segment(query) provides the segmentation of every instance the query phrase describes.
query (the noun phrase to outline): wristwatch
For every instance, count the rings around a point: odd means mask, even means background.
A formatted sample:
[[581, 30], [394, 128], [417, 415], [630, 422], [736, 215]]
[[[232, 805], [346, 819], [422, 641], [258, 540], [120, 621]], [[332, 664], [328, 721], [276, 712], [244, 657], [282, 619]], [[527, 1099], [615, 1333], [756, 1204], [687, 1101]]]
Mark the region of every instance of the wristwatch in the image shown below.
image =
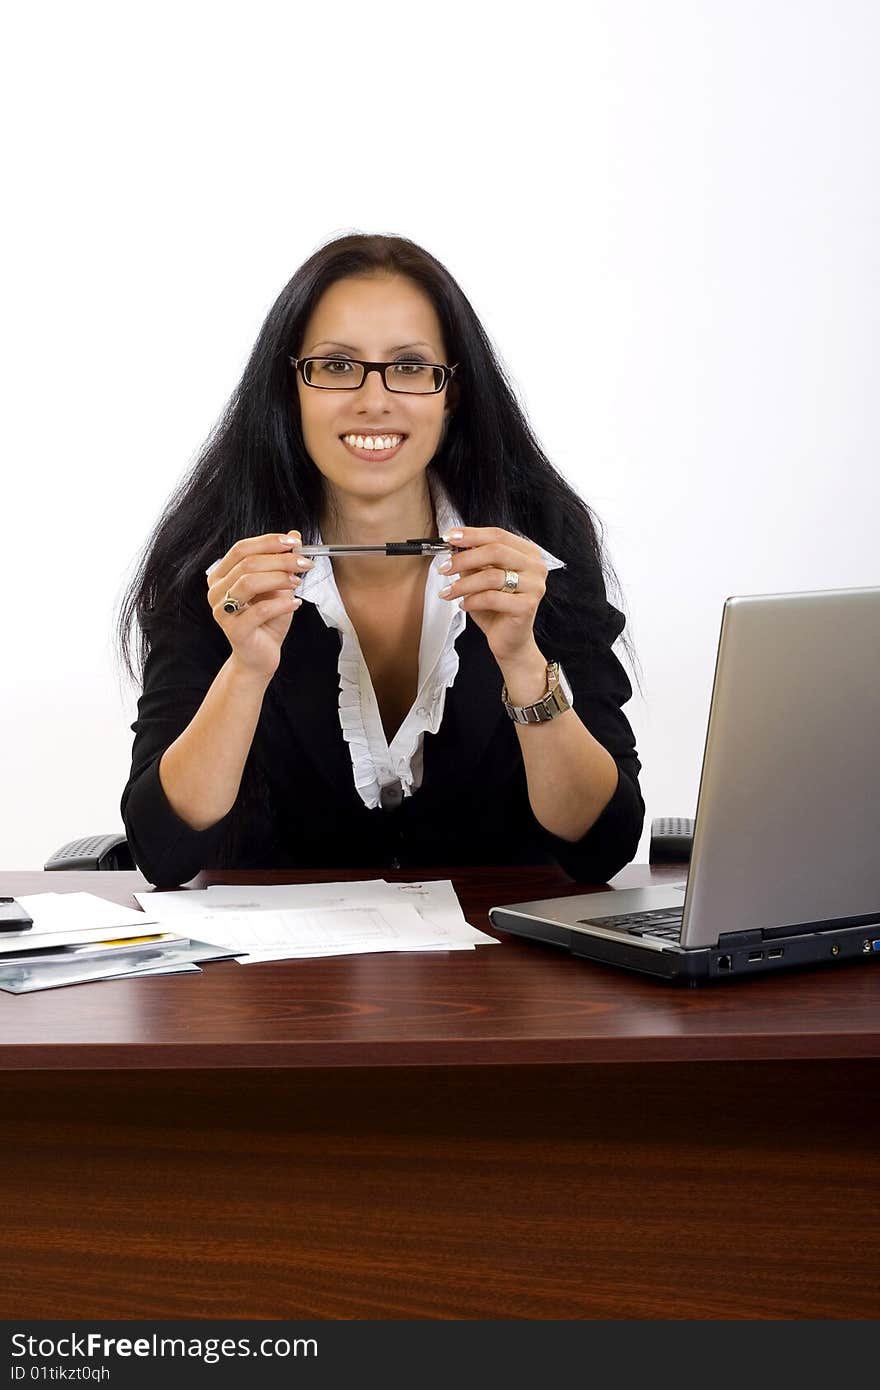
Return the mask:
[[573, 699], [571, 688], [558, 661], [550, 661], [547, 665], [547, 692], [536, 703], [525, 706], [514, 706], [509, 702], [506, 684], [502, 686], [502, 701], [510, 718], [516, 722], [523, 724], [549, 721], [572, 707]]

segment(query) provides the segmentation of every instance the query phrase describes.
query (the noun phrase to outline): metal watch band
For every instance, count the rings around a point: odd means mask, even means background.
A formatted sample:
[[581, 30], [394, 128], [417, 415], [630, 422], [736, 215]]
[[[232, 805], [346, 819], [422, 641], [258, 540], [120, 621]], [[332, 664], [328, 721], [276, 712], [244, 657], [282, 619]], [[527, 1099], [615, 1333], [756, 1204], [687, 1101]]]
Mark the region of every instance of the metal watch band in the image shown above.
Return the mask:
[[558, 662], [552, 661], [547, 664], [547, 674], [548, 690], [540, 700], [527, 706], [514, 706], [509, 702], [506, 684], [502, 687], [502, 700], [506, 710], [511, 719], [518, 723], [525, 724], [550, 721], [571, 707], [571, 703], [560, 681], [560, 667]]

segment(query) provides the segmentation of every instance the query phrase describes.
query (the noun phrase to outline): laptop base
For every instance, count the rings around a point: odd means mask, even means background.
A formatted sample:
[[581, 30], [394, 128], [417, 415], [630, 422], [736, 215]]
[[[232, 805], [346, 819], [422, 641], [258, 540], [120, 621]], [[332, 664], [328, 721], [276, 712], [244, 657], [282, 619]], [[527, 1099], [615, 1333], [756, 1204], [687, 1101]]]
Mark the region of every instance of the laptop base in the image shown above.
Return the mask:
[[744, 944], [695, 948], [652, 946], [641, 939], [638, 945], [623, 932], [616, 934], [604, 930], [601, 935], [529, 914], [527, 903], [516, 907], [495, 907], [488, 912], [492, 927], [508, 934], [568, 950], [576, 958], [625, 969], [676, 983], [692, 984], [743, 979], [757, 974], [822, 965], [831, 966], [856, 959], [864, 962], [880, 960], [880, 924], [827, 928], [820, 932], [811, 928], [789, 935], [760, 938], [759, 933], [747, 933], [757, 938]]

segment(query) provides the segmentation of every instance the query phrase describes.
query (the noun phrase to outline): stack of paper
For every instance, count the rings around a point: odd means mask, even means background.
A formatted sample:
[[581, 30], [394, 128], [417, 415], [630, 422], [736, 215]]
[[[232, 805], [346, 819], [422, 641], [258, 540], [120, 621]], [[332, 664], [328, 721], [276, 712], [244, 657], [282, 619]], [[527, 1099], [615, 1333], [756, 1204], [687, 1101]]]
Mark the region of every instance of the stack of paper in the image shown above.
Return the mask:
[[21, 895], [18, 900], [34, 920], [29, 930], [0, 933], [0, 989], [13, 993], [24, 993], [94, 980], [140, 974], [199, 971], [195, 961], [221, 958], [230, 954], [167, 929], [150, 913], [126, 908], [89, 893]]
[[467, 924], [450, 880], [393, 884], [377, 879], [348, 883], [260, 886], [215, 886], [202, 890], [135, 893], [143, 912], [129, 909], [88, 893], [42, 893], [18, 898], [35, 922], [29, 931], [0, 933], [0, 990], [18, 993], [128, 975], [199, 970], [196, 962], [234, 957], [242, 964], [283, 959], [396, 951], [472, 951], [477, 945], [498, 944], [497, 939]]
[[199, 939], [226, 947], [243, 964], [267, 960], [376, 952], [473, 950], [476, 945], [498, 944], [497, 939], [467, 924], [450, 880], [392, 884], [380, 879], [340, 883], [260, 886], [216, 885], [203, 890], [134, 894], [138, 902], [167, 928], [186, 930]]

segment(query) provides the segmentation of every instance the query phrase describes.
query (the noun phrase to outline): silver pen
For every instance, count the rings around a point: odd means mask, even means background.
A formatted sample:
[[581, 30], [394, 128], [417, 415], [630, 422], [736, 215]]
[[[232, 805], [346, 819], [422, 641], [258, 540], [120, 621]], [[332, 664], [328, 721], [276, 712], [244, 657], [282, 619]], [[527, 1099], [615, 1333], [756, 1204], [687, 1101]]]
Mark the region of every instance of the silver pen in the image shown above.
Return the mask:
[[456, 547], [440, 538], [421, 538], [375, 545], [352, 545], [340, 544], [318, 545], [303, 545], [296, 547], [296, 553], [307, 556], [330, 555], [328, 556], [366, 553], [374, 553], [392, 556], [403, 555], [429, 555], [452, 552], [466, 547]]

